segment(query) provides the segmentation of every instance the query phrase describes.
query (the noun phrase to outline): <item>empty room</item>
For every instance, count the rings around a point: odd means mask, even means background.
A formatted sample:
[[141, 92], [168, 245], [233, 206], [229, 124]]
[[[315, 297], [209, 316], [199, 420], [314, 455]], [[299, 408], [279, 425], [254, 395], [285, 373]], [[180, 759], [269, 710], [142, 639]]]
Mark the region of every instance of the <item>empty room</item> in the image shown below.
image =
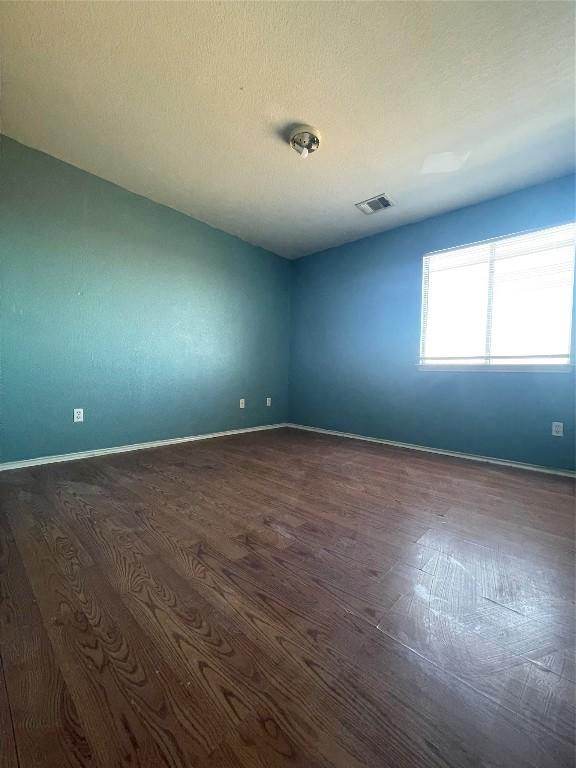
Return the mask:
[[576, 3], [553, 0], [193, 1], [0, 0], [0, 768], [576, 768], [576, 393], [575, 270], [576, 222]]

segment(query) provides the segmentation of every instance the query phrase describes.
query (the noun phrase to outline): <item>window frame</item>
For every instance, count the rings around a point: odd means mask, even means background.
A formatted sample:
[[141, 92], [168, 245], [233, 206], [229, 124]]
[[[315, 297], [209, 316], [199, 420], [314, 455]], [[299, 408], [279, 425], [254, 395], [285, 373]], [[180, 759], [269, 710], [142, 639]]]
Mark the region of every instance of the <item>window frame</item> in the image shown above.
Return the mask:
[[[570, 225], [576, 225], [576, 222], [571, 221], [522, 231], [428, 252], [422, 258], [421, 305], [421, 315], [419, 349], [419, 359], [416, 366], [419, 371], [454, 373], [466, 372], [471, 373], [481, 372], [486, 373], [570, 373], [574, 371], [576, 357], [574, 328], [576, 311], [576, 300], [574, 296], [576, 281], [576, 242], [575, 244], [574, 265], [572, 273], [572, 301], [569, 337], [569, 359], [567, 363], [553, 364], [547, 365], [543, 363], [500, 364], [490, 363], [467, 364], [463, 363], [422, 363], [423, 344], [425, 336], [425, 328], [427, 317], [427, 306], [428, 288], [426, 284], [428, 276], [428, 272], [424, 266], [426, 258], [437, 254], [450, 252], [481, 245], [487, 245], [519, 236], [534, 234], [547, 230]], [[494, 259], [492, 254], [489, 263], [489, 269], [493, 270]], [[489, 280], [489, 294], [494, 285]], [[529, 355], [522, 355], [525, 360]], [[505, 357], [508, 361], [511, 356]], [[540, 354], [539, 358], [545, 357]]]

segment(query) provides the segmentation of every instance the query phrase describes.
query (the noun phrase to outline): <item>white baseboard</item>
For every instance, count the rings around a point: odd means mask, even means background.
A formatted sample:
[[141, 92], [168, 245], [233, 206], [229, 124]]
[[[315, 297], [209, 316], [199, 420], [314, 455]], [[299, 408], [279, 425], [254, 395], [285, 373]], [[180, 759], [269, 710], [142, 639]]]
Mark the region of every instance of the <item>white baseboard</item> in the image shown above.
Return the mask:
[[405, 443], [379, 438], [370, 437], [352, 433], [348, 433], [292, 423], [282, 425], [301, 430], [376, 443], [423, 452], [487, 463], [519, 469], [569, 477], [576, 477], [576, 471], [558, 469], [489, 457], [463, 453], [448, 450], [429, 447], [415, 444]]
[[276, 424], [252, 427], [148, 442], [59, 455], [48, 456], [16, 461], [0, 463], [0, 472], [46, 464], [79, 460], [88, 458], [147, 449], [226, 436], [287, 427], [307, 431], [376, 443], [423, 452], [447, 456], [537, 472], [568, 477], [576, 477], [576, 471], [557, 469], [524, 463], [464, 453], [378, 438], [291, 423], [278, 423]]
[[41, 457], [31, 459], [0, 463], [0, 471], [4, 471], [46, 464], [79, 460], [88, 458], [165, 446], [226, 436], [279, 428], [289, 426], [284, 423], [237, 429], [191, 436], [147, 442], [66, 454]]

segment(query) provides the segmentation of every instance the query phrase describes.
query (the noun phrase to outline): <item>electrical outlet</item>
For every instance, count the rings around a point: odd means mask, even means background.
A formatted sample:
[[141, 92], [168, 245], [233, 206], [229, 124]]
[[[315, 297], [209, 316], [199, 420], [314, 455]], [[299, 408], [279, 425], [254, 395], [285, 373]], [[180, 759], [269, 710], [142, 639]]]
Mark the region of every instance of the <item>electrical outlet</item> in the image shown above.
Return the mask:
[[245, 407], [245, 399], [243, 398], [242, 397], [239, 401], [239, 407], [242, 409], [246, 408]]
[[74, 423], [79, 423], [84, 421], [84, 413], [83, 408], [74, 408], [73, 411], [73, 419]]
[[552, 436], [559, 437], [563, 437], [564, 435], [563, 426], [563, 422], [552, 422]]
[[271, 397], [267, 397], [266, 400], [266, 406], [269, 407], [272, 405], [272, 399]]

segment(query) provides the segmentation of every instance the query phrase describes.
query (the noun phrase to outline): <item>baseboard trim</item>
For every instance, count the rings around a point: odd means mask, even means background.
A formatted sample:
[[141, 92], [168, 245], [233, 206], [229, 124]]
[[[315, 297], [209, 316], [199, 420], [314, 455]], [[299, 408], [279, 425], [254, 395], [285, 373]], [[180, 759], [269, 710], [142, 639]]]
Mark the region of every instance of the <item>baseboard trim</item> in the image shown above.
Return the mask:
[[141, 450], [189, 442], [247, 433], [275, 429], [288, 426], [285, 422], [268, 425], [258, 426], [190, 436], [120, 446], [73, 453], [40, 457], [32, 459], [0, 463], [0, 472], [53, 463], [73, 461], [107, 455]]
[[317, 433], [369, 442], [418, 451], [519, 469], [572, 478], [576, 477], [576, 471], [558, 469], [489, 457], [463, 453], [448, 450], [372, 437], [292, 423], [276, 423], [278, 424], [265, 425], [183, 437], [113, 447], [66, 454], [48, 456], [16, 461], [0, 463], [0, 472], [47, 464], [79, 460], [101, 456], [141, 450], [215, 438], [287, 427]]
[[441, 455], [513, 468], [572, 478], [576, 477], [575, 471], [552, 468], [495, 458], [464, 453], [401, 442], [349, 433], [292, 423], [282, 425], [292, 428], [340, 437], [354, 439], [423, 452]]

